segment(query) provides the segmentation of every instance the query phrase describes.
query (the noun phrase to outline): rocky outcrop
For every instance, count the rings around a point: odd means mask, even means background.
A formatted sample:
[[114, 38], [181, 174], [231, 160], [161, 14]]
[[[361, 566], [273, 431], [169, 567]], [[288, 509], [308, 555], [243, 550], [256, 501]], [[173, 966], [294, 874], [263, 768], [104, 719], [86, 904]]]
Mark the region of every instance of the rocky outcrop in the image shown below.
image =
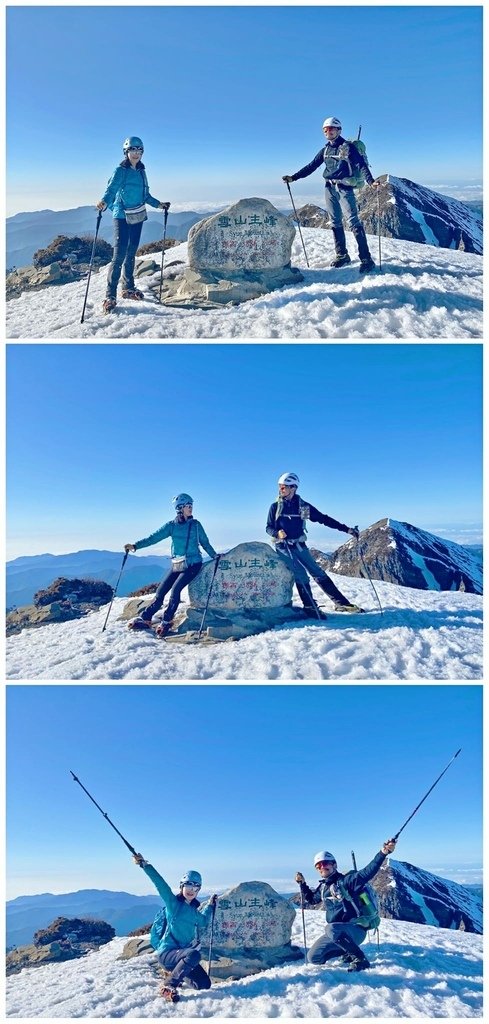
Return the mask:
[[[39, 268], [48, 266], [54, 262], [66, 260], [70, 264], [89, 264], [91, 257], [94, 239], [88, 235], [84, 237], [57, 235], [47, 247], [37, 250], [34, 254], [32, 260], [34, 267]], [[113, 252], [113, 247], [101, 237], [96, 240], [93, 261], [94, 265], [99, 266], [105, 265], [111, 261]]]
[[[329, 218], [325, 211], [318, 206], [313, 204], [307, 204], [297, 210], [297, 216], [299, 224], [304, 227], [325, 228], [330, 228], [331, 226]], [[290, 218], [293, 223], [297, 223], [295, 216], [293, 214]]]
[[34, 943], [16, 948], [7, 954], [6, 963], [6, 975], [18, 973], [25, 968], [41, 966], [51, 962], [60, 962], [78, 958], [108, 942], [115, 936], [115, 931], [107, 922], [87, 919], [69, 919], [59, 917], [48, 928], [37, 932], [34, 937]]
[[456, 929], [482, 934], [482, 899], [462, 885], [440, 877], [408, 863], [389, 859], [371, 883], [378, 894], [381, 917], [427, 924], [443, 928]]
[[482, 565], [472, 553], [461, 545], [446, 540], [406, 523], [387, 518], [379, 521], [361, 532], [359, 544], [353, 538], [330, 555], [315, 553], [322, 565], [331, 571], [346, 576], [361, 577], [366, 575], [362, 561], [362, 557], [373, 579], [386, 581], [417, 589], [446, 591], [458, 589], [477, 594], [482, 594]]
[[109, 602], [113, 594], [113, 588], [102, 580], [78, 579], [73, 579], [58, 577], [46, 588], [38, 591], [34, 596], [34, 603], [38, 608], [50, 604], [54, 601], [68, 601], [73, 605], [84, 605], [89, 604], [94, 607], [98, 607]]
[[20, 607], [9, 612], [6, 617], [6, 635], [19, 633], [26, 628], [32, 628], [56, 622], [63, 622], [82, 617], [110, 602], [114, 589], [104, 581], [71, 579], [59, 577], [48, 588], [38, 591], [34, 596], [34, 604]]
[[446, 248], [460, 249], [472, 253], [483, 254], [482, 218], [462, 202], [406, 179], [387, 174], [379, 176], [380, 186], [373, 188], [364, 188], [357, 193], [359, 213], [366, 231], [373, 234], [378, 234], [378, 210], [380, 202], [381, 235]]

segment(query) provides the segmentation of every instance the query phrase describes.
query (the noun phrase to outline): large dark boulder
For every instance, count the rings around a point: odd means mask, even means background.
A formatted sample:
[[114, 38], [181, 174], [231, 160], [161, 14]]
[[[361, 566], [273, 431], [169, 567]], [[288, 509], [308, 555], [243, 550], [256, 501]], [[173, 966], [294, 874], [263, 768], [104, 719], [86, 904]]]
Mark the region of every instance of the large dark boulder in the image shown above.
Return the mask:
[[[86, 264], [90, 261], [93, 244], [93, 238], [88, 235], [82, 236], [72, 236], [58, 235], [47, 247], [39, 249], [34, 253], [32, 261], [35, 267], [45, 267], [52, 263], [66, 259], [71, 262]], [[101, 237], [96, 239], [94, 254], [94, 264], [101, 266], [110, 262], [113, 254], [113, 247]]]
[[102, 580], [80, 579], [71, 579], [63, 577], [58, 577], [47, 588], [37, 591], [34, 596], [34, 606], [41, 607], [56, 602], [68, 602], [72, 605], [88, 604], [96, 608], [111, 601], [113, 594], [113, 588]]
[[33, 937], [35, 946], [46, 945], [55, 941], [65, 941], [72, 945], [78, 943], [95, 943], [102, 946], [116, 936], [115, 929], [109, 924], [104, 921], [93, 918], [75, 918], [57, 917], [47, 928], [38, 930]]

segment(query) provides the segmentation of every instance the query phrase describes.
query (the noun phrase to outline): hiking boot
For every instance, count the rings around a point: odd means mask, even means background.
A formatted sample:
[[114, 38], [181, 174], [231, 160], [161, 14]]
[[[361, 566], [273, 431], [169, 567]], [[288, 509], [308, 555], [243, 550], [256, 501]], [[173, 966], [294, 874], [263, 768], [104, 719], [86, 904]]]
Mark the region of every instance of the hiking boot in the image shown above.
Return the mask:
[[331, 262], [329, 267], [338, 268], [342, 267], [351, 263], [351, 259], [348, 253], [345, 253], [341, 255], [337, 255]]
[[141, 630], [151, 630], [151, 620], [144, 619], [142, 616], [138, 616], [128, 622], [128, 629]]
[[371, 968], [372, 965], [370, 963], [365, 957], [360, 958], [354, 958], [347, 969], [349, 973], [362, 971]]
[[116, 299], [110, 298], [106, 298], [103, 303], [103, 313], [107, 315], [117, 306]]
[[309, 619], [326, 620], [328, 616], [322, 610], [317, 607], [304, 607], [303, 611], [305, 618]]
[[175, 1003], [179, 1001], [180, 997], [178, 993], [174, 987], [168, 986], [163, 985], [160, 989], [160, 995], [166, 1000], [170, 1002]]
[[364, 610], [357, 605], [348, 603], [344, 604], [336, 602], [335, 605], [335, 611], [339, 612], [356, 613], [364, 613]]
[[355, 958], [353, 955], [349, 954], [344, 954], [341, 958], [340, 962], [346, 965], [348, 965], [354, 962]]
[[125, 299], [142, 300], [144, 299], [144, 295], [140, 290], [136, 289], [124, 289], [122, 292], [122, 297]]
[[359, 271], [360, 275], [364, 274], [376, 269], [376, 265], [370, 256], [362, 260], [361, 261]]
[[164, 620], [156, 627], [155, 632], [158, 637], [164, 637], [170, 630], [173, 622], [165, 622]]

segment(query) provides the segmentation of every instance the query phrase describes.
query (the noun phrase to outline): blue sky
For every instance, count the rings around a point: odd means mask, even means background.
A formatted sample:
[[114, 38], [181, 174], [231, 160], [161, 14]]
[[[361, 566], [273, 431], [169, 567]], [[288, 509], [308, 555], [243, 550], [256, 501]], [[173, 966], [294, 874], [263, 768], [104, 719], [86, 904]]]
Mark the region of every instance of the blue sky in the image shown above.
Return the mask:
[[[323, 143], [321, 126], [325, 116], [340, 116], [347, 136], [355, 136], [360, 122], [374, 175], [388, 172], [430, 185], [481, 179], [481, 7], [461, 6], [345, 6], [163, 6], [9, 7], [8, 12], [8, 116], [8, 213], [44, 209], [64, 209], [97, 202], [121, 154], [121, 143], [128, 134], [141, 135], [146, 147], [145, 160], [153, 194], [179, 208], [222, 204], [256, 194], [283, 204], [287, 197], [280, 177], [308, 163]], [[322, 201], [321, 171], [300, 185], [300, 195]]]
[[459, 747], [463, 750], [400, 837], [396, 857], [460, 881], [481, 880], [481, 685], [277, 686], [243, 685], [7, 686], [8, 896], [95, 887], [149, 893], [150, 886], [133, 865], [125, 846], [68, 773], [73, 771], [126, 838], [175, 885], [183, 868], [198, 867], [208, 888], [221, 888], [234, 882], [259, 878], [285, 891], [294, 889], [293, 874], [300, 869], [312, 880], [314, 852], [330, 848], [346, 871], [354, 847], [359, 866], [368, 862], [386, 838], [397, 832]]
[[[122, 550], [124, 544], [145, 537], [173, 516], [172, 496], [182, 490], [194, 496], [194, 515], [202, 521], [215, 548], [222, 551], [244, 540], [264, 540], [267, 510], [276, 497], [278, 475], [289, 470], [299, 474], [301, 496], [341, 522], [364, 528], [386, 515], [464, 543], [481, 541], [481, 346], [469, 344], [353, 344], [345, 345], [179, 344], [155, 345], [137, 344], [7, 345], [7, 432], [8, 558], [45, 552], [60, 553], [90, 548]], [[311, 523], [309, 539], [327, 551], [342, 544], [342, 534]], [[169, 551], [167, 540], [153, 549], [155, 554]]]

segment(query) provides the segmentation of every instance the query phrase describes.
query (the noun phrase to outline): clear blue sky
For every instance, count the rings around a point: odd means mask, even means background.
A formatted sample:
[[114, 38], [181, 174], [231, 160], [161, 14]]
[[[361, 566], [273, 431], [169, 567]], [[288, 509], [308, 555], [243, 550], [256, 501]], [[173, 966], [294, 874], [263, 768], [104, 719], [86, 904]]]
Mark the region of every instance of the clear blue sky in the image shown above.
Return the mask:
[[[255, 194], [283, 203], [287, 197], [280, 177], [308, 163], [323, 143], [322, 121], [331, 114], [342, 118], [346, 136], [355, 136], [360, 122], [374, 174], [391, 173], [433, 185], [482, 178], [481, 135], [482, 6], [286, 6], [10, 7], [8, 11], [8, 160], [8, 213], [49, 208], [64, 209], [96, 202], [121, 155], [121, 143], [128, 134], [140, 134], [146, 146], [145, 159], [153, 194], [179, 208], [205, 203], [213, 206]], [[322, 199], [321, 171], [300, 186], [301, 194]]]
[[[341, 522], [364, 528], [386, 515], [462, 542], [481, 542], [481, 346], [469, 344], [292, 344], [135, 344], [7, 345], [8, 558], [46, 552], [61, 553], [89, 548], [122, 550], [124, 544], [146, 536], [175, 515], [170, 499], [182, 489], [194, 496], [194, 515], [202, 521], [214, 546], [220, 551], [246, 540], [264, 540], [268, 506], [276, 499], [278, 475], [289, 470], [299, 474], [301, 496]], [[342, 543], [342, 534], [311, 523], [309, 539], [327, 551]], [[166, 540], [152, 550], [163, 555], [170, 549]]]
[[262, 879], [285, 891], [294, 889], [293, 875], [300, 868], [311, 881], [316, 850], [330, 848], [345, 871], [350, 865], [350, 850], [354, 848], [359, 866], [368, 862], [384, 840], [399, 829], [460, 746], [463, 750], [400, 837], [396, 857], [460, 881], [481, 880], [482, 687], [473, 685], [259, 686], [234, 686], [103, 686], [7, 686], [8, 790], [8, 897], [45, 891], [62, 892], [94, 887], [148, 893], [152, 887], [133, 864], [127, 849], [69, 774], [72, 769], [124, 836], [175, 885], [183, 868], [195, 867], [203, 872], [205, 888], [221, 888], [241, 880]]

